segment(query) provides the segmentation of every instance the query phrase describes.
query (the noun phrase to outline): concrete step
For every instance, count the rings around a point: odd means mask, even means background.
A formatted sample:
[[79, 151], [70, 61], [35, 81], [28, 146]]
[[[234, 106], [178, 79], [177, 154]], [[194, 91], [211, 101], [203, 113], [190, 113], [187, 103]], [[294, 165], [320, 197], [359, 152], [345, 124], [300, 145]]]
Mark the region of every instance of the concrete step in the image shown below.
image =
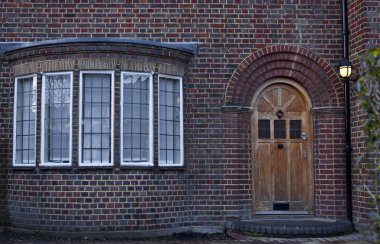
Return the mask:
[[268, 236], [295, 237], [314, 237], [333, 236], [351, 233], [353, 232], [353, 226], [348, 220], [335, 220], [316, 218], [292, 218], [284, 219], [275, 218], [271, 219], [261, 219], [239, 220], [228, 221], [225, 226], [228, 230], [249, 232], [253, 234]]

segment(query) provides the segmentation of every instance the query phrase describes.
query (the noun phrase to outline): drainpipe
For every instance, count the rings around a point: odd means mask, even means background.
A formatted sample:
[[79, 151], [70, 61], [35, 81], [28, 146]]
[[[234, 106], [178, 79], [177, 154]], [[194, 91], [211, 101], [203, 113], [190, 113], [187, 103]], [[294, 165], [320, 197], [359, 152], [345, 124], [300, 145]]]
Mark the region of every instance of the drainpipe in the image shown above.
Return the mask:
[[[351, 160], [352, 162], [351, 154], [352, 150], [351, 141], [351, 126], [350, 121], [351, 123], [350, 114], [350, 90], [349, 77], [344, 78], [344, 95], [345, 117], [345, 137], [346, 145], [345, 143], [346, 165], [346, 180], [347, 202], [347, 219], [351, 222], [353, 221], [352, 202], [352, 177]], [[347, 0], [342, 0], [342, 20], [343, 42], [343, 59], [349, 60], [349, 32], [348, 27]]]

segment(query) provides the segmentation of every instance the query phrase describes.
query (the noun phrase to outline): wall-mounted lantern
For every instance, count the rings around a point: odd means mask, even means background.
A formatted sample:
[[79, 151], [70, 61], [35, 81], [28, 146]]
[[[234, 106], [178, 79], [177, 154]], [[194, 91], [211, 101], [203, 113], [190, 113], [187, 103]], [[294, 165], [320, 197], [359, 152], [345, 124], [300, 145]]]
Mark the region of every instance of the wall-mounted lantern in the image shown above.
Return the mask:
[[351, 75], [352, 71], [352, 66], [351, 62], [347, 59], [344, 59], [339, 62], [339, 73], [342, 78], [347, 78]]

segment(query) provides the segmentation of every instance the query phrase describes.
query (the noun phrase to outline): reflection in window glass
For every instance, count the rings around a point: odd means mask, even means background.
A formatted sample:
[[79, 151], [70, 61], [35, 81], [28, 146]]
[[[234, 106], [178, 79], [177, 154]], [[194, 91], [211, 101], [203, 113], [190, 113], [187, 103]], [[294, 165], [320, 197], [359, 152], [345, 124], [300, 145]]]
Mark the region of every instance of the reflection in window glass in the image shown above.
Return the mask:
[[45, 74], [43, 78], [43, 111], [43, 142], [41, 156], [42, 164], [46, 163], [63, 164], [70, 164], [71, 146], [70, 138], [71, 128], [71, 114], [70, 110], [71, 104], [71, 73], [63, 73], [61, 74]]

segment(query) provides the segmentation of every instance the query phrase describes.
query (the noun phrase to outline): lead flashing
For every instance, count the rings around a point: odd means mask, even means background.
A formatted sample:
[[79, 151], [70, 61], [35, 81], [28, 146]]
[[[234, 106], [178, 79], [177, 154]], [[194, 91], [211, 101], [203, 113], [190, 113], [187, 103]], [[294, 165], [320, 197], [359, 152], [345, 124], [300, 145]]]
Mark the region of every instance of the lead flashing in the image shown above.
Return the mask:
[[4, 42], [0, 43], [0, 52], [5, 54], [9, 52], [16, 51], [28, 48], [45, 46], [54, 45], [66, 44], [85, 43], [111, 43], [132, 44], [158, 47], [171, 49], [191, 54], [195, 54], [197, 51], [197, 47], [198, 43], [194, 42], [158, 42], [145, 40], [141, 40], [122, 38], [100, 38], [71, 38], [63, 39], [49, 40], [34, 42], [24, 42], [14, 43]]

